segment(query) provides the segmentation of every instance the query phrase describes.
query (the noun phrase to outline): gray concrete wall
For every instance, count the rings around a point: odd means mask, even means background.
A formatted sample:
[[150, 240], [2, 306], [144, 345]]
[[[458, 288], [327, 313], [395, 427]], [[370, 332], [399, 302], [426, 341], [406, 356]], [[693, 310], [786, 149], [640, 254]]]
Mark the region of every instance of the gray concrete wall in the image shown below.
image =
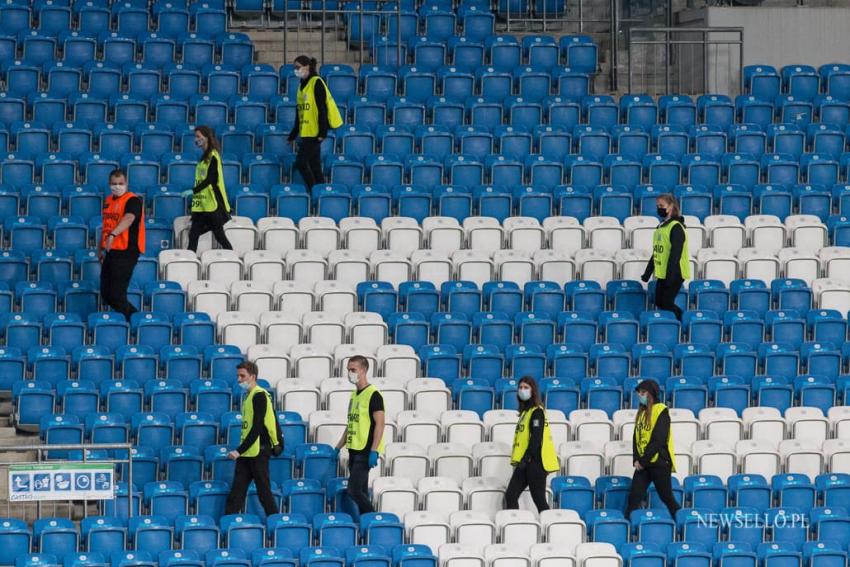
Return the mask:
[[[836, 62], [850, 63], [850, 1], [846, 7], [840, 8], [819, 7], [716, 7], [680, 12], [677, 16], [677, 24], [685, 26], [744, 27], [744, 65], [761, 64], [773, 65], [778, 69], [785, 65], [806, 64], [816, 66]], [[732, 95], [739, 95], [737, 82], [728, 78], [735, 75], [736, 69], [729, 69], [730, 65], [738, 68], [737, 53], [729, 53], [726, 48], [719, 48], [712, 55], [708, 66], [712, 69], [708, 91]]]

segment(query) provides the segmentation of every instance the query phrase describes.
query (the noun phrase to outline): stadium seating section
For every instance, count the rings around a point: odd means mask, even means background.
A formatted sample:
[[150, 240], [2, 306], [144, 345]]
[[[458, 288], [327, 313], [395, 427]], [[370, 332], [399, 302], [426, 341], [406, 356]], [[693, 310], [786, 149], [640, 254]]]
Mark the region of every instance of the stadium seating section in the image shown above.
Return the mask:
[[[257, 64], [251, 39], [228, 28], [230, 16], [279, 17], [302, 2], [142, 0], [8, 0], [0, 8], [0, 215], [3, 219], [0, 259], [0, 389], [13, 391], [13, 420], [48, 444], [133, 443], [132, 486], [123, 467], [119, 497], [77, 524], [63, 517], [0, 521], [0, 565], [85, 567], [436, 566], [710, 567], [844, 567], [850, 539], [850, 350], [846, 335], [850, 300], [850, 65], [747, 66], [743, 95], [662, 96], [594, 94], [597, 47], [589, 36], [496, 35], [496, 20], [510, 14], [564, 15], [564, 2], [482, 2], [318, 3], [342, 11], [348, 45], [367, 48], [374, 65], [323, 65], [321, 70], [347, 121], [322, 144], [329, 183], [305, 189], [287, 139], [296, 115], [293, 67]], [[223, 516], [241, 423], [233, 366], [245, 356], [258, 363], [262, 380], [274, 393], [287, 451], [271, 461], [273, 488], [281, 513], [265, 518], [253, 488], [244, 514]], [[135, 271], [129, 296], [141, 310], [130, 319], [99, 309], [97, 241], [107, 172], [125, 167], [132, 190], [145, 197], [148, 250]], [[345, 466], [331, 451], [343, 428], [351, 385], [340, 375], [351, 355], [364, 354], [387, 404], [387, 449], [370, 483], [377, 512], [357, 518], [347, 514]], [[552, 511], [502, 510], [517, 412], [516, 381], [527, 374], [539, 380], [562, 467], [548, 484]], [[671, 409], [677, 456], [674, 493], [684, 508], [672, 519], [651, 489], [649, 508], [623, 516], [630, 483], [637, 382], [656, 378]], [[191, 143], [194, 125], [212, 125], [222, 142], [225, 179], [236, 214], [226, 229], [235, 251], [219, 250], [203, 239], [198, 254], [184, 250], [189, 222], [183, 191], [193, 185], [198, 156]], [[689, 236], [693, 278], [678, 295], [684, 318], [651, 309], [654, 290], [638, 281], [649, 258], [657, 195], [670, 192], [680, 198]], [[761, 518], [763, 523], [706, 524], [698, 519], [716, 513]], [[81, 460], [82, 452], [52, 449], [49, 458]], [[86, 458], [122, 456], [94, 449]]]

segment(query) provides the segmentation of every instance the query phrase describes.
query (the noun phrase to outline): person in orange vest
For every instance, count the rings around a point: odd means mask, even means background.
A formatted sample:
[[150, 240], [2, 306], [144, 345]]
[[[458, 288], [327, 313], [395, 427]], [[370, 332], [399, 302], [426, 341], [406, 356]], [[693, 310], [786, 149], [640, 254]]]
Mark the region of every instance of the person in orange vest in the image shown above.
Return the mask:
[[99, 249], [99, 256], [101, 260], [100, 289], [102, 301], [116, 311], [123, 314], [129, 323], [131, 315], [138, 310], [127, 300], [127, 290], [139, 256], [145, 252], [145, 226], [142, 200], [128, 189], [126, 173], [117, 168], [109, 174], [109, 186], [111, 194], [106, 198], [102, 213], [102, 232]]

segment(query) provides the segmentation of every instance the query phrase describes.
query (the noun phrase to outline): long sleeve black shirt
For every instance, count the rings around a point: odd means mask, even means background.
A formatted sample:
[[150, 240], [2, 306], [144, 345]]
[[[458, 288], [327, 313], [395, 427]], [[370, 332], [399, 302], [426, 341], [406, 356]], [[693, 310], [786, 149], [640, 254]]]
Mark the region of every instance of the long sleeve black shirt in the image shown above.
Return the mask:
[[[669, 452], [667, 449], [667, 440], [669, 435], [671, 423], [669, 410], [665, 409], [658, 417], [646, 448], [642, 457], [639, 456], [637, 448], [636, 435], [633, 436], [633, 460], [638, 461], [643, 468], [650, 466], [651, 462], [655, 455], [660, 453], [659, 460], [669, 464], [670, 460]], [[644, 419], [643, 415], [639, 415], [638, 419]]]
[[542, 442], [545, 423], [545, 416], [544, 411], [540, 408], [534, 409], [529, 421], [529, 442], [525, 454], [521, 461], [527, 463], [535, 460], [542, 463]]
[[[680, 217], [668, 219], [659, 226], [664, 226], [673, 221], [678, 221], [680, 224], [675, 225], [670, 231], [671, 246], [665, 279], [682, 279], [680, 267], [680, 261], [682, 254], [685, 240], [684, 219]], [[650, 257], [644, 274], [646, 279], [654, 273], [654, 265], [653, 258]]]
[[[314, 94], [318, 116], [318, 126], [319, 130], [317, 138], [326, 138], [329, 127], [327, 104], [327, 94], [324, 81], [320, 79], [314, 84]], [[293, 140], [298, 137], [301, 119], [299, 114], [289, 136], [289, 140]], [[300, 82], [299, 90], [304, 89], [312, 75], [306, 79], [302, 79]]]
[[198, 183], [192, 190], [195, 195], [209, 186], [211, 186], [217, 203], [217, 211], [225, 211], [224, 198], [219, 189], [218, 180], [218, 158], [211, 155], [205, 178]]
[[271, 443], [270, 438], [264, 424], [264, 420], [267, 404], [267, 395], [254, 395], [252, 400], [253, 412], [253, 420], [247, 435], [245, 439], [236, 450], [240, 455], [247, 451], [259, 437], [261, 448], [271, 448]]

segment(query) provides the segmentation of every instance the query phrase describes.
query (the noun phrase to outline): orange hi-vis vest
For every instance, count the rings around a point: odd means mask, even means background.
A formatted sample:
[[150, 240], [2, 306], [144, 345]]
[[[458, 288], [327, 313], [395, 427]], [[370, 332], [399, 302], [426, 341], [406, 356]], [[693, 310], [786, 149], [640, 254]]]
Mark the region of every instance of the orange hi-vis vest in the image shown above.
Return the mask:
[[[125, 207], [128, 200], [137, 196], [127, 190], [121, 197], [115, 197], [111, 194], [106, 198], [102, 213], [102, 225], [101, 248], [105, 248], [107, 239], [109, 235], [116, 227], [125, 213]], [[111, 250], [127, 250], [129, 243], [129, 228], [114, 237]], [[144, 213], [142, 209], [142, 218], [137, 219], [138, 223], [138, 236], [137, 240], [139, 251], [142, 255], [145, 251], [145, 232]]]

